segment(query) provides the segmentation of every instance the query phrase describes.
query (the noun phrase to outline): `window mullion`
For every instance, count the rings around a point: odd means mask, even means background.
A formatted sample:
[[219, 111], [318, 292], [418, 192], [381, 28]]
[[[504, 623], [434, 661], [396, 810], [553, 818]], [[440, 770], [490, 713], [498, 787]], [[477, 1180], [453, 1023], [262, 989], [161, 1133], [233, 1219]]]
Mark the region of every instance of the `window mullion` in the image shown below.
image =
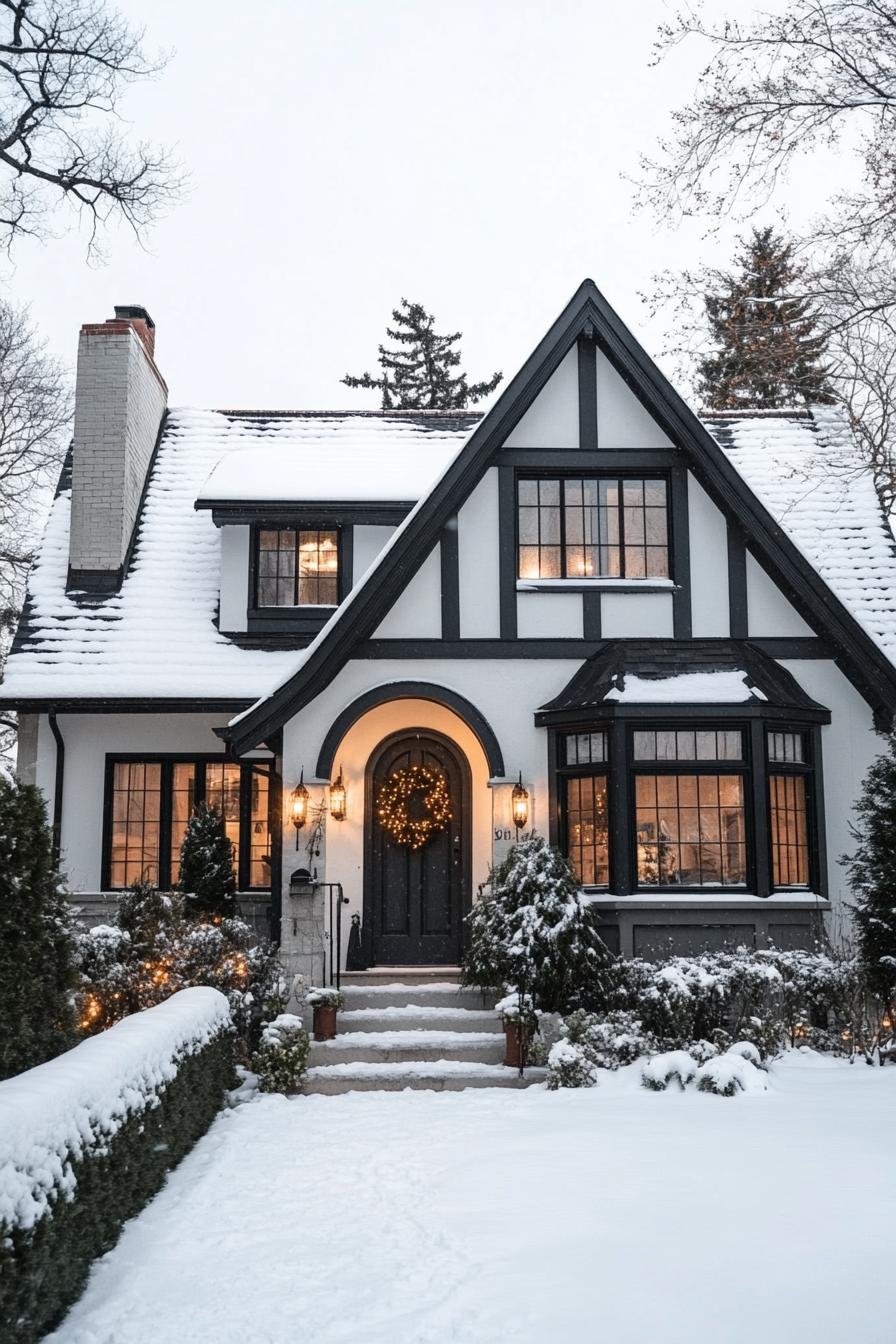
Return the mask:
[[624, 528], [624, 518], [623, 495], [624, 483], [621, 477], [617, 482], [617, 495], [618, 521], [617, 525], [619, 542], [620, 570], [620, 577], [624, 578], [626, 574], [626, 562]]
[[566, 478], [560, 477], [558, 481], [558, 495], [560, 520], [560, 545], [561, 567], [561, 577], [568, 578], [566, 539], [566, 501], [565, 484]]

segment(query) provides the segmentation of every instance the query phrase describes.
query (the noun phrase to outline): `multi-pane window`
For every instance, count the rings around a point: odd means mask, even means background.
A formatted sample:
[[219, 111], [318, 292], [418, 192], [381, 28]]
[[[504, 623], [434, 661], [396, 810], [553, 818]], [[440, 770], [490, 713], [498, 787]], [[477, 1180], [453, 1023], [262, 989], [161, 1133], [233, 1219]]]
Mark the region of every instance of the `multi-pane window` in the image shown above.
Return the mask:
[[769, 818], [771, 838], [772, 889], [787, 887], [808, 887], [810, 883], [810, 848], [807, 797], [807, 782], [810, 770], [805, 733], [773, 731], [767, 734], [769, 769]]
[[258, 607], [334, 606], [338, 603], [339, 575], [339, 537], [336, 529], [276, 529], [260, 528], [258, 532], [256, 600]]
[[270, 887], [271, 875], [270, 767], [265, 763], [244, 764], [207, 759], [187, 760], [162, 759], [112, 762], [110, 772], [105, 880], [110, 889], [121, 889], [141, 879], [167, 890], [179, 880], [180, 850], [190, 817], [198, 803], [205, 801], [223, 813], [227, 834], [233, 843], [235, 876], [241, 889]]
[[520, 478], [517, 484], [518, 526], [518, 576], [522, 579], [669, 578], [668, 503], [666, 480], [659, 478], [559, 478]]
[[565, 850], [580, 881], [585, 886], [607, 886], [609, 882], [608, 780], [607, 776], [608, 746], [606, 732], [567, 734], [562, 740], [560, 761], [563, 801]]
[[[743, 766], [743, 738], [739, 730], [669, 730], [636, 731], [633, 736], [633, 755], [636, 763], [635, 784], [636, 876], [639, 887], [713, 887], [746, 885], [746, 844], [745, 781]], [[643, 770], [640, 763], [655, 765], [653, 770]]]

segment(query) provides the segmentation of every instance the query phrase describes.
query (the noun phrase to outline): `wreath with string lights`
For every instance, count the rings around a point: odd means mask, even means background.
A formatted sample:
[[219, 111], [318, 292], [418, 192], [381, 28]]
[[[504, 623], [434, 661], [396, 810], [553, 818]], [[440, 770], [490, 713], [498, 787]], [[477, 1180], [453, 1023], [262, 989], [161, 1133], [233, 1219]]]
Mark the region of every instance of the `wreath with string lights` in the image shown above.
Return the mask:
[[407, 768], [395, 770], [381, 785], [377, 800], [377, 817], [393, 844], [406, 846], [412, 850], [419, 850], [435, 835], [445, 830], [452, 817], [450, 796], [446, 776], [421, 765], [413, 765]]

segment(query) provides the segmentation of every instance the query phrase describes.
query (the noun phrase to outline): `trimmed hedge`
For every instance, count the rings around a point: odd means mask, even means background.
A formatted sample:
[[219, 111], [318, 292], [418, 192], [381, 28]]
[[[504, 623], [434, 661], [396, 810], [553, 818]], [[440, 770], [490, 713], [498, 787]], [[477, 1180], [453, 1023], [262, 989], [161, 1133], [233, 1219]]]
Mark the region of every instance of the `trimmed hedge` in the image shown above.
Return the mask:
[[[11, 1225], [11, 1218], [0, 1216], [0, 1341], [34, 1344], [58, 1324], [83, 1291], [93, 1261], [115, 1245], [125, 1222], [139, 1213], [163, 1185], [168, 1171], [178, 1164], [210, 1126], [234, 1077], [231, 1031], [218, 1029], [195, 1053], [186, 1053], [176, 1060], [176, 1073], [142, 1109], [133, 1110], [105, 1143], [96, 1142], [72, 1160], [44, 1216], [38, 1218], [31, 1228]], [[66, 1186], [74, 1194], [71, 1199], [61, 1195]]]

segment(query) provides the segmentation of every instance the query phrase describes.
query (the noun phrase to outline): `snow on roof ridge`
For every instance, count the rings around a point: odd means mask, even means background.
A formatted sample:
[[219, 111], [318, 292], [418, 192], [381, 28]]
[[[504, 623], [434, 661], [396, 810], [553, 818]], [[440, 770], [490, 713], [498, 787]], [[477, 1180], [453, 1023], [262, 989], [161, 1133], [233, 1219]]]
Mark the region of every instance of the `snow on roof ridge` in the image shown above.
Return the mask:
[[215, 413], [236, 418], [336, 418], [355, 417], [385, 419], [464, 419], [477, 420], [482, 418], [482, 412], [466, 410], [456, 410], [429, 408], [413, 409], [365, 409], [361, 408], [341, 409], [282, 409], [206, 408], [186, 406], [175, 408], [182, 411], [199, 410], [209, 410]]
[[701, 409], [698, 413], [700, 420], [762, 418], [803, 419], [811, 419], [814, 411], [820, 408], [807, 406], [803, 408], [734, 408], [721, 410], [706, 408]]

